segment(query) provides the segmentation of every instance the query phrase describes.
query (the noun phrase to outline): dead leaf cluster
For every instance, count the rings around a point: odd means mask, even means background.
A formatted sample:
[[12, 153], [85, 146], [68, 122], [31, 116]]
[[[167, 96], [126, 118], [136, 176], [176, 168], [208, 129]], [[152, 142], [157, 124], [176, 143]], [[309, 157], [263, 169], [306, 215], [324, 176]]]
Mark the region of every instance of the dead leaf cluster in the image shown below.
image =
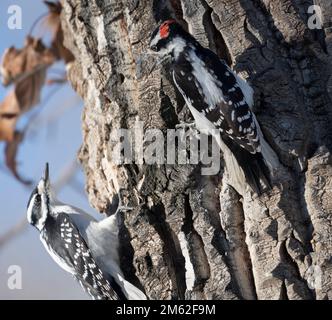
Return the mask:
[[48, 9], [48, 13], [45, 19], [45, 24], [52, 33], [52, 39], [50, 47], [45, 46], [41, 40], [28, 35], [25, 41], [24, 47], [20, 49], [13, 47], [6, 49], [1, 60], [0, 71], [3, 86], [8, 86], [12, 85], [13, 87], [8, 94], [0, 104], [0, 141], [6, 142], [5, 153], [6, 165], [17, 179], [25, 184], [29, 182], [21, 178], [17, 172], [16, 159], [18, 149], [20, 144], [24, 139], [24, 132], [17, 132], [16, 125], [19, 118], [34, 107], [40, 104], [41, 94], [43, 88], [45, 84], [49, 85], [59, 83], [59, 80], [46, 80], [48, 70], [56, 61], [63, 60], [66, 64], [73, 61], [74, 57], [70, 51], [64, 47], [63, 40], [63, 31], [61, 25], [60, 16], [62, 8], [60, 2], [44, 1]]

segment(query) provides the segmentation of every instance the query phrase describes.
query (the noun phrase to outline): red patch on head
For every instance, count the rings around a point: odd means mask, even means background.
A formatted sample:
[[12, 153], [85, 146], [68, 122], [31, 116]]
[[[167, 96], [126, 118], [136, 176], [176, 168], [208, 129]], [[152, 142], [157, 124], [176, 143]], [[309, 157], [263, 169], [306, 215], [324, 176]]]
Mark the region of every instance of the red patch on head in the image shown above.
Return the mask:
[[168, 20], [166, 21], [161, 25], [159, 29], [160, 35], [161, 38], [164, 39], [168, 37], [169, 35], [169, 28], [170, 24], [177, 22], [174, 20]]

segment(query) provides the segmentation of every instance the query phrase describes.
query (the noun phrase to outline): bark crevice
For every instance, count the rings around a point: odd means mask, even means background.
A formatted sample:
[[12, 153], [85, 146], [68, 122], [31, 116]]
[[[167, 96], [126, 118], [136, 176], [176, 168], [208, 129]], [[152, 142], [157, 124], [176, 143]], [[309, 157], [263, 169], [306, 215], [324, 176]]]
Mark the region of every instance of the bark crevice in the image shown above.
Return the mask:
[[149, 221], [159, 235], [161, 240], [163, 243], [163, 255], [168, 267], [168, 271], [172, 282], [172, 292], [173, 290], [172, 299], [184, 299], [185, 295], [186, 288], [185, 275], [185, 261], [177, 238], [172, 231], [169, 226], [166, 220], [165, 209], [162, 203], [160, 202], [150, 208], [147, 212]]
[[190, 195], [186, 194], [184, 197], [184, 209], [185, 217], [183, 223], [182, 230], [184, 233], [189, 247], [188, 250], [191, 258], [191, 262], [193, 266], [195, 274], [195, 280], [193, 290], [198, 290], [203, 291], [205, 285], [207, 281], [210, 277], [210, 268], [208, 260], [204, 248], [204, 244], [201, 237], [197, 232], [194, 227], [193, 214], [190, 203]]
[[240, 197], [233, 188], [227, 186], [221, 191], [220, 198], [221, 207], [220, 217], [223, 230], [225, 230], [225, 235], [227, 242], [227, 258], [229, 267], [234, 277], [240, 294], [243, 299], [250, 300], [257, 299], [255, 284], [255, 280], [250, 253], [246, 240], [247, 237], [245, 229], [245, 217]]

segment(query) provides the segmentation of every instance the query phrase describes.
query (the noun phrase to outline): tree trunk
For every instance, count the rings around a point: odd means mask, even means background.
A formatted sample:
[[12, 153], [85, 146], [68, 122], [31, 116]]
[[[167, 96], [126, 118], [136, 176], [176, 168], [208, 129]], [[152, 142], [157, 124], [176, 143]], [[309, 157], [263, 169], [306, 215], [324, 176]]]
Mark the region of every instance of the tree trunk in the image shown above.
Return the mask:
[[[332, 54], [331, 5], [329, 0], [314, 1], [322, 8], [324, 28], [320, 30], [309, 30], [307, 8], [314, 3], [310, 0], [90, 0], [64, 0], [62, 18], [66, 44], [77, 60], [69, 67], [69, 78], [74, 88], [84, 98], [83, 125], [83, 143], [78, 156], [86, 173], [86, 188], [91, 205], [101, 212], [112, 213], [118, 202], [134, 209], [121, 212], [122, 267], [129, 280], [144, 290], [150, 299], [332, 299], [332, 155], [332, 109], [331, 104], [332, 82], [332, 59], [324, 50]], [[282, 164], [273, 181], [274, 189], [258, 197], [237, 193], [227, 182], [223, 172], [215, 176], [201, 176], [200, 165], [150, 165], [137, 163], [118, 165], [112, 161], [112, 155], [117, 145], [111, 138], [118, 128], [134, 128], [137, 118], [144, 122], [144, 129], [156, 128], [165, 131], [183, 121], [190, 122], [190, 115], [166, 70], [159, 66], [153, 69], [154, 59], [146, 54], [151, 33], [160, 21], [174, 17], [204, 45], [215, 51], [251, 83], [255, 91], [255, 112], [266, 138], [277, 154]]]

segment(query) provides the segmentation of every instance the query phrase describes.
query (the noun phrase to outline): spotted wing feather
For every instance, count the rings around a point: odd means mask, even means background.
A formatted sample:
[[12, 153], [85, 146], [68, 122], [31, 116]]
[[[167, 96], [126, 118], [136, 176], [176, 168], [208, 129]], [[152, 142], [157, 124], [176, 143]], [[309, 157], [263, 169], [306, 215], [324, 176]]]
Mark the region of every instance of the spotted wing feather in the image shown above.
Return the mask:
[[[60, 213], [55, 219], [51, 219], [47, 221], [46, 227], [41, 236], [48, 247], [47, 249], [56, 260], [57, 263], [72, 274], [76, 278], [83, 288], [93, 299], [104, 300], [119, 300], [120, 296], [115, 291], [113, 287], [117, 285], [114, 280], [110, 275], [105, 273], [100, 269], [92, 255], [85, 241], [72, 221], [71, 222], [70, 216], [64, 213]], [[50, 237], [53, 241], [48, 241]], [[52, 242], [52, 247], [48, 246]]]
[[[251, 153], [255, 153], [260, 151], [260, 146], [259, 135], [254, 118], [255, 117], [251, 110], [242, 87], [239, 81], [239, 77], [231, 70], [224, 60], [222, 60], [210, 50], [204, 49], [204, 54], [199, 57], [204, 61], [207, 70], [213, 73], [214, 78], [218, 84], [222, 84], [220, 87], [224, 100], [220, 102], [217, 106], [225, 120], [228, 127], [228, 135], [234, 139], [240, 146]], [[208, 113], [207, 117], [211, 116]]]
[[251, 153], [255, 153], [260, 150], [260, 145], [258, 132], [253, 114], [238, 81], [237, 77], [224, 61], [219, 59], [213, 52], [202, 48], [203, 54], [197, 51], [195, 53], [204, 65], [204, 70], [209, 73], [209, 77], [214, 79], [214, 83], [220, 92], [220, 99], [212, 105], [207, 100], [204, 93], [202, 81], [204, 81], [204, 76], [194, 76], [193, 71], [193, 62], [190, 54], [186, 52], [180, 56], [177, 63], [173, 66], [176, 83], [190, 100], [193, 107], [212, 123], [215, 127], [221, 131], [222, 135], [234, 140], [237, 144]]

